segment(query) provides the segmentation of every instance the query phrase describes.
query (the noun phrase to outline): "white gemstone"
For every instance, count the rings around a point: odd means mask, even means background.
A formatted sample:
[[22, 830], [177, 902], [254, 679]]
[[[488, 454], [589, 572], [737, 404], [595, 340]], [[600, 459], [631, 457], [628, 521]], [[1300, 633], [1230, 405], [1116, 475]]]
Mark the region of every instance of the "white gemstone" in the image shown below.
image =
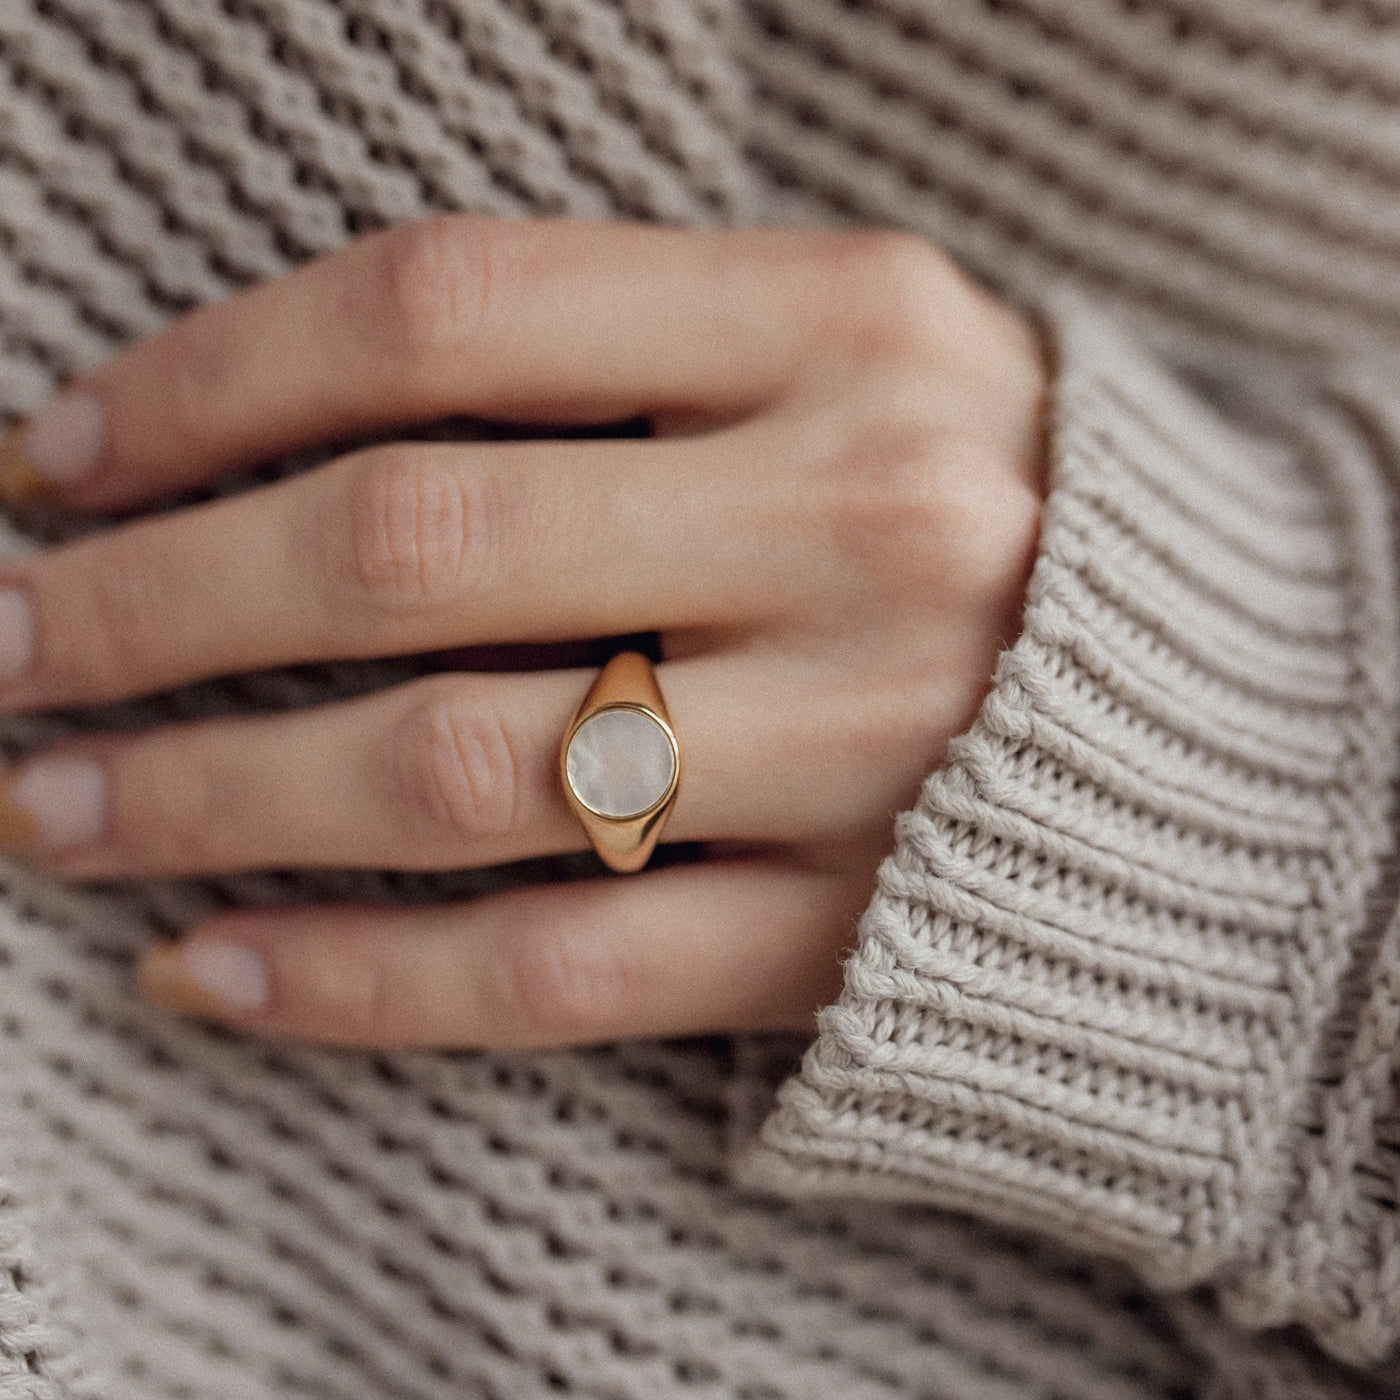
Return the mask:
[[586, 807], [602, 816], [616, 818], [634, 817], [650, 809], [664, 796], [675, 774], [676, 757], [667, 734], [658, 722], [636, 709], [605, 710], [583, 723], [570, 742], [566, 762], [567, 779], [573, 791]]

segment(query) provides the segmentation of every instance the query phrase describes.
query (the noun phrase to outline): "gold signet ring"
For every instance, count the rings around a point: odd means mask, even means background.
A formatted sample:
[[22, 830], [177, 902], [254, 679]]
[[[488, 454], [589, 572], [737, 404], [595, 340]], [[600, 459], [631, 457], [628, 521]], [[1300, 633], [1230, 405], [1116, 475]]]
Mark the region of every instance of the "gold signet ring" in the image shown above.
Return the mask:
[[681, 749], [650, 661], [639, 652], [623, 652], [612, 659], [599, 674], [568, 725], [560, 747], [560, 767], [565, 795], [600, 858], [614, 871], [636, 872], [648, 862], [677, 795], [681, 772]]

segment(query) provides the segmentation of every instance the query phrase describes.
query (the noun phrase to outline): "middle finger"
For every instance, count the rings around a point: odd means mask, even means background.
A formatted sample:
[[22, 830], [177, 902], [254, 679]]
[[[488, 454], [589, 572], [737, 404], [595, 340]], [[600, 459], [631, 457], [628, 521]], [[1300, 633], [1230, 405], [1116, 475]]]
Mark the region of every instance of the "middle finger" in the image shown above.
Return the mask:
[[646, 441], [541, 442], [481, 445], [405, 444], [366, 451], [266, 489], [119, 528], [5, 568], [0, 587], [0, 708], [21, 709], [99, 703], [149, 693], [198, 679], [302, 662], [388, 656], [489, 642], [547, 642], [649, 630], [739, 626], [776, 615], [808, 592], [816, 562], [792, 519], [802, 495], [781, 478], [791, 450], [765, 420], [704, 437]]

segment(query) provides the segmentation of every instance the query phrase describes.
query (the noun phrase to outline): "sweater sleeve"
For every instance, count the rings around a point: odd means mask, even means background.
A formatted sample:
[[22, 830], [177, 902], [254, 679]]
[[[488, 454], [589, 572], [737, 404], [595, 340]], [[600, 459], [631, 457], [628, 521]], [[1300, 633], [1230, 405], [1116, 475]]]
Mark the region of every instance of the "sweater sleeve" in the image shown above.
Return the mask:
[[1301, 1321], [1335, 1356], [1365, 1366], [1388, 1354], [1400, 1333], [1400, 1104], [1400, 935], [1386, 871], [1396, 750], [1396, 624], [1387, 468], [1400, 440], [1400, 385], [1360, 371], [1229, 414], [1207, 405], [1097, 312], [1063, 300], [1051, 317], [1058, 351], [1051, 487], [1020, 640], [1003, 656], [979, 717], [904, 816], [846, 969], [844, 992], [743, 1159], [746, 1184], [787, 1194], [840, 1193], [929, 1203], [1052, 1235], [1076, 1250], [1119, 1256], [1162, 1289], [1212, 1282], [1235, 1320], [1254, 1327]]

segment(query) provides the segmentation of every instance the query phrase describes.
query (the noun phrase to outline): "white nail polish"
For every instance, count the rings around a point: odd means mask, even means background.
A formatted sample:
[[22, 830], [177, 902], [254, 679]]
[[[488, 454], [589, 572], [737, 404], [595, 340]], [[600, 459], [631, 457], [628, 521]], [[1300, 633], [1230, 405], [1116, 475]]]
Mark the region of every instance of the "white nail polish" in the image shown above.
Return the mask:
[[107, 787], [105, 773], [99, 764], [89, 759], [68, 756], [35, 759], [25, 764], [10, 789], [9, 797], [33, 818], [38, 831], [38, 845], [45, 851], [56, 852], [91, 845], [100, 838], [106, 826], [107, 810]]
[[33, 658], [35, 643], [35, 633], [32, 602], [24, 590], [12, 587], [0, 588], [0, 683], [18, 680], [28, 670]]
[[19, 449], [27, 463], [43, 478], [56, 483], [76, 482], [92, 473], [99, 465], [106, 443], [107, 417], [105, 405], [97, 395], [84, 391], [74, 391], [59, 396], [36, 414], [27, 424], [19, 441]]
[[267, 1003], [270, 995], [270, 976], [265, 959], [255, 950], [245, 945], [198, 938], [183, 948], [184, 969], [188, 979], [204, 992], [229, 1009], [244, 1012], [260, 1011]]

